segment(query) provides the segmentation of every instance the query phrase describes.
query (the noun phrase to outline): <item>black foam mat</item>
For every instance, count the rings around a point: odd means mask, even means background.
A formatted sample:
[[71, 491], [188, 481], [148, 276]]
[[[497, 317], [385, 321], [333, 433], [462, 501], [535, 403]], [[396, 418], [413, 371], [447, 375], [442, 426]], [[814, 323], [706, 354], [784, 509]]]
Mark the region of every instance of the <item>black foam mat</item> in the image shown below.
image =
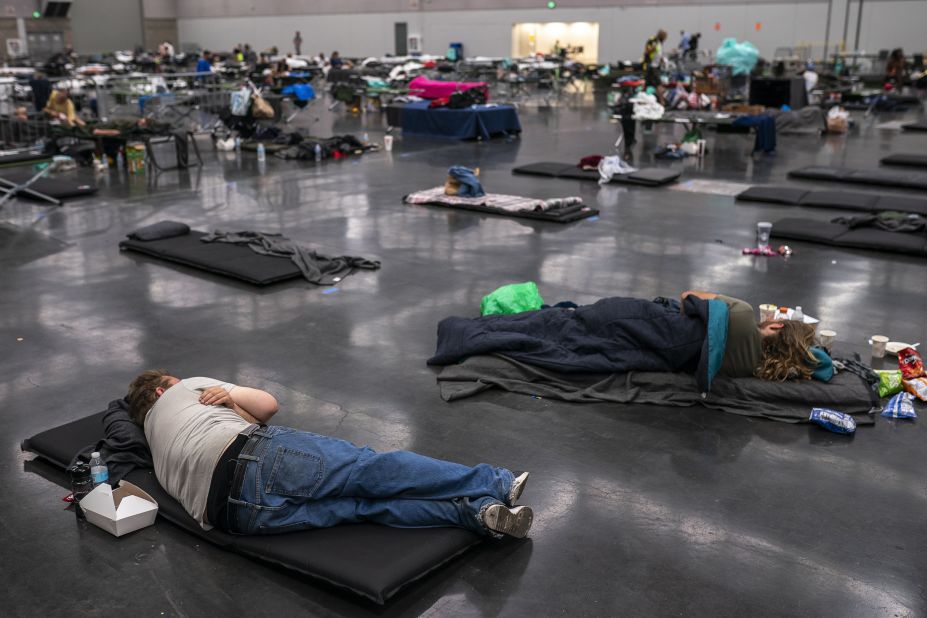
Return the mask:
[[[157, 481], [151, 469], [136, 469], [125, 478], [150, 494], [158, 503], [160, 516], [202, 539], [219, 546], [263, 561], [280, 565], [353, 592], [382, 605], [401, 589], [445, 564], [480, 541], [480, 537], [469, 531], [457, 528], [400, 529], [370, 524], [349, 525], [272, 535], [252, 536], [231, 535], [216, 529], [204, 531], [176, 500], [169, 496]], [[103, 437], [102, 419], [104, 411], [40, 433], [23, 441], [21, 449], [34, 453], [61, 468], [66, 468], [74, 454]]]
[[883, 158], [879, 161], [884, 165], [927, 168], [927, 155], [922, 155], [910, 153], [896, 153]]
[[795, 178], [827, 181], [854, 184], [861, 184], [927, 190], [927, 173], [889, 170], [860, 170], [849, 168], [818, 166], [811, 167], [790, 171], [789, 176]]
[[864, 249], [884, 252], [899, 253], [920, 256], [927, 256], [927, 236], [920, 234], [890, 232], [871, 227], [850, 229], [845, 225], [802, 218], [785, 218], [773, 223], [772, 237], [784, 239], [798, 240], [840, 247]]
[[789, 205], [797, 205], [802, 198], [809, 193], [809, 190], [790, 187], [774, 186], [752, 186], [736, 196], [736, 200]]
[[754, 186], [735, 196], [738, 201], [760, 202], [773, 204], [870, 212], [895, 211], [920, 214], [927, 217], [927, 199], [922, 198], [847, 191], [812, 191], [790, 187], [772, 186]]
[[[600, 177], [597, 170], [583, 170], [575, 165], [556, 162], [540, 162], [512, 168], [512, 172], [516, 174], [532, 175], [559, 178], [598, 181]], [[645, 186], [658, 186], [668, 184], [678, 179], [682, 172], [664, 168], [645, 168], [629, 174], [613, 176], [610, 182], [620, 184], [633, 184]]]
[[908, 131], [923, 132], [927, 132], [927, 120], [916, 122], [902, 125], [902, 129]]
[[257, 254], [246, 246], [220, 242], [204, 243], [199, 239], [207, 233], [200, 231], [191, 231], [189, 234], [151, 241], [124, 240], [119, 243], [120, 249], [139, 253], [261, 286], [301, 277], [301, 271], [289, 258]]

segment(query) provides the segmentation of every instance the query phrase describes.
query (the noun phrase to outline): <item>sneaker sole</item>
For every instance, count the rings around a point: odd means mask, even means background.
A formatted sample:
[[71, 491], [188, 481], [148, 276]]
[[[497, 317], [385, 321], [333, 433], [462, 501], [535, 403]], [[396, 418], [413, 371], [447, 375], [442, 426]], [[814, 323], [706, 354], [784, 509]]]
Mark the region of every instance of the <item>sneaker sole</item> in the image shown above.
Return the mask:
[[530, 473], [525, 472], [514, 479], [510, 494], [509, 505], [514, 506], [520, 498], [525, 488]]
[[488, 529], [509, 536], [517, 538], [523, 538], [527, 536], [533, 522], [533, 510], [527, 506], [520, 506], [510, 509], [501, 505], [493, 505], [487, 509], [484, 519], [484, 523]]

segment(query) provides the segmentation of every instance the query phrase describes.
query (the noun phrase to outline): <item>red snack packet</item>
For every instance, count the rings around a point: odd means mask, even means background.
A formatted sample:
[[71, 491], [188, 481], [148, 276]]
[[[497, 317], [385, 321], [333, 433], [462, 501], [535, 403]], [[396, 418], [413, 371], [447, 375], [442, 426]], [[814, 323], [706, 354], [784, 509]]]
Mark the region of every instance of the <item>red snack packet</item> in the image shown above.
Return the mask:
[[901, 370], [903, 379], [907, 380], [911, 380], [925, 375], [924, 365], [921, 357], [915, 349], [910, 347], [902, 349], [898, 353], [898, 361], [900, 370]]

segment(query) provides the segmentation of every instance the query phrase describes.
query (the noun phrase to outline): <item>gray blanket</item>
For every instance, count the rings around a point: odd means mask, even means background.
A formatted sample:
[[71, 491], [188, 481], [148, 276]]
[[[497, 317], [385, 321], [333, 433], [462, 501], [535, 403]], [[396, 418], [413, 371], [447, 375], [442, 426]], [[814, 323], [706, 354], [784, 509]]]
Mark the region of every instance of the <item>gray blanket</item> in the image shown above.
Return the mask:
[[299, 269], [306, 280], [317, 285], [333, 285], [358, 269], [376, 270], [380, 268], [380, 262], [359, 257], [349, 256], [327, 256], [305, 247], [279, 234], [245, 231], [232, 232], [217, 230], [200, 238], [202, 242], [221, 242], [248, 246], [254, 252], [263, 255], [290, 258]]
[[818, 107], [808, 106], [800, 109], [788, 111], [772, 110], [768, 112], [775, 120], [777, 134], [802, 134], [819, 135], [827, 129], [826, 120], [823, 110]]
[[[441, 397], [446, 401], [459, 400], [493, 388], [507, 391], [572, 402], [606, 402], [676, 406], [691, 406], [699, 404], [711, 409], [740, 415], [762, 417], [793, 423], [807, 421], [812, 407], [826, 407], [857, 415], [867, 413], [878, 403], [865, 383], [853, 373], [840, 373], [827, 383], [812, 380], [806, 381], [772, 382], [755, 378], [714, 378], [710, 393], [704, 399], [693, 375], [678, 373], [634, 372], [623, 374], [564, 374], [525, 364], [501, 355], [472, 356], [460, 364], [445, 366], [437, 376]], [[857, 424], [869, 424], [873, 420], [868, 416], [857, 417]]]

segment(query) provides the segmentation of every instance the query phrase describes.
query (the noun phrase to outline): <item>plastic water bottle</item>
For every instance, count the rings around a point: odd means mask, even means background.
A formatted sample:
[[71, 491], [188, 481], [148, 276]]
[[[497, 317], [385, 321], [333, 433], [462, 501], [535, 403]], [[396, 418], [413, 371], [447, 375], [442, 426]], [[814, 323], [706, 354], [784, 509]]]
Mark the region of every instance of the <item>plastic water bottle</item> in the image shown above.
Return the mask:
[[120, 148], [118, 151], [116, 159], [116, 169], [122, 171], [125, 167], [125, 158], [123, 154], [123, 150]]
[[366, 132], [364, 132], [362, 137], [364, 143], [369, 143], [369, 134]]
[[266, 161], [266, 152], [263, 143], [259, 143], [257, 147], [257, 159], [260, 164]]
[[234, 148], [236, 153], [240, 153], [241, 151], [241, 138], [237, 135], [234, 140]]
[[794, 321], [804, 322], [804, 315], [801, 306], [796, 306], [793, 312], [792, 319]]
[[94, 487], [102, 483], [107, 483], [109, 479], [108, 469], [99, 452], [96, 451], [91, 454], [90, 467], [91, 476]]
[[314, 150], [314, 157], [316, 162], [320, 162], [322, 159], [322, 153], [321, 148], [319, 144], [316, 144]]

